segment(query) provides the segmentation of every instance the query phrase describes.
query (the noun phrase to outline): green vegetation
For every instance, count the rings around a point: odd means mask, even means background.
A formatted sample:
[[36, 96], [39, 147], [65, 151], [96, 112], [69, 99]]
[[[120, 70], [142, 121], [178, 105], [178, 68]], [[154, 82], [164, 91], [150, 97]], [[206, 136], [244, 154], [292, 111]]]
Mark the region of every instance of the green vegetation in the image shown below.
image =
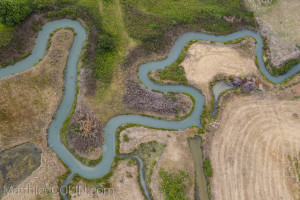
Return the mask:
[[164, 150], [166, 145], [161, 143], [155, 142], [148, 142], [150, 143], [146, 143], [140, 144], [138, 148], [133, 154], [137, 154], [143, 161], [145, 166], [145, 179], [147, 184], [149, 185], [151, 181], [151, 176], [153, 172], [153, 169], [160, 156], [161, 156]]
[[189, 25], [194, 28], [201, 29], [220, 34], [232, 32], [238, 28], [235, 23], [231, 23], [225, 20], [224, 16], [229, 17], [229, 18], [234, 16], [241, 19], [241, 23], [249, 24], [255, 27], [255, 20], [252, 12], [248, 12], [243, 2], [234, 0], [227, 0], [223, 1], [213, 0], [192, 0], [188, 1], [184, 0], [146, 0], [142, 1], [134, 0], [122, 0], [125, 22], [131, 37], [139, 40], [150, 49], [160, 49], [163, 42], [162, 38], [167, 30], [185, 24]]
[[283, 86], [279, 89], [284, 90], [291, 87], [300, 83], [300, 81], [297, 81], [297, 82], [289, 84], [288, 85], [283, 87]]
[[173, 64], [162, 69], [157, 70], [157, 76], [162, 80], [169, 80], [178, 82], [183, 84], [187, 84], [187, 80], [185, 74], [184, 68], [181, 66], [180, 65], [184, 60], [187, 54], [189, 47], [196, 42], [197, 42], [197, 40], [194, 40], [190, 41], [186, 44], [185, 45], [181, 53], [177, 59]]
[[283, 66], [277, 67], [273, 66], [269, 60], [267, 60], [266, 65], [266, 66], [268, 65], [271, 69], [271, 71], [272, 75], [277, 76], [285, 74], [296, 65], [300, 63], [300, 59], [292, 59], [290, 60], [289, 60], [282, 65]]
[[179, 65], [175, 64], [173, 64], [163, 69], [161, 69], [157, 70], [157, 74], [160, 79], [163, 80], [169, 80], [176, 81], [187, 84], [187, 80], [185, 76], [185, 72], [183, 67]]
[[208, 194], [210, 199], [211, 199], [211, 192], [210, 179], [213, 175], [213, 170], [211, 166], [210, 160], [209, 158], [205, 158], [203, 162], [203, 169], [206, 177], [207, 183]]
[[224, 44], [235, 44], [239, 43], [247, 38], [245, 37], [244, 37], [237, 39], [228, 41], [223, 43]]
[[213, 176], [213, 172], [210, 162], [209, 158], [205, 158], [204, 162], [203, 163], [203, 167], [206, 177], [209, 178]]
[[0, 48], [6, 46], [11, 40], [13, 36], [13, 30], [15, 30], [11, 27], [9, 27], [3, 24], [0, 24]]
[[300, 158], [300, 152], [297, 158], [297, 156], [293, 156], [293, 157], [289, 155], [288, 158], [289, 159], [291, 168], [290, 168], [292, 175], [295, 175], [298, 179], [299, 183], [300, 181], [300, 160], [299, 162]]
[[4, 24], [8, 26], [13, 27], [16, 25], [17, 25], [23, 21], [26, 17], [26, 16], [32, 12], [29, 1], [23, 1], [4, 0], [0, 1], [0, 23]]
[[124, 134], [123, 137], [124, 142], [129, 142], [129, 138], [127, 134]]
[[160, 176], [162, 179], [162, 190], [165, 194], [165, 199], [168, 200], [187, 200], [187, 198], [185, 196], [185, 190], [189, 181], [189, 175], [184, 172], [180, 170], [178, 173], [170, 173], [166, 172], [162, 167], [159, 172]]
[[109, 52], [113, 51], [116, 47], [114, 39], [110, 36], [106, 35], [99, 35], [98, 46], [98, 50], [100, 53]]

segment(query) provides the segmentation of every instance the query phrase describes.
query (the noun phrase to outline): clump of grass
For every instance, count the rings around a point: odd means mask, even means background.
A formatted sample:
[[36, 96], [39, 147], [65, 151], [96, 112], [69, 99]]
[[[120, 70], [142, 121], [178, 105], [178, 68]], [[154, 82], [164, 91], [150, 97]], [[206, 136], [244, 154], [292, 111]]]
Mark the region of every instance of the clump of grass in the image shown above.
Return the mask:
[[163, 69], [157, 70], [157, 74], [160, 79], [163, 80], [168, 80], [180, 82], [187, 83], [187, 80], [185, 76], [185, 72], [183, 67], [177, 64], [173, 64]]
[[124, 134], [123, 137], [124, 142], [129, 142], [129, 138], [127, 134]]
[[300, 181], [300, 160], [299, 162], [300, 158], [300, 152], [298, 156], [294, 156], [288, 155], [288, 158], [290, 162], [291, 169], [291, 173], [296, 176], [297, 176], [299, 183]]
[[161, 143], [155, 142], [151, 142], [147, 143], [144, 143], [139, 145], [138, 149], [136, 151], [137, 155], [143, 160], [145, 167], [145, 179], [148, 185], [151, 181], [151, 177], [153, 170], [153, 169], [156, 163], [163, 152], [165, 148], [166, 145]]
[[300, 59], [293, 59], [286, 61], [282, 66], [276, 67], [268, 60], [267, 59], [266, 65], [268, 65], [271, 69], [271, 71], [272, 75], [277, 76], [285, 74], [296, 65], [300, 63]]
[[161, 44], [165, 42], [162, 38], [167, 30], [171, 29], [179, 25], [189, 25], [198, 29], [202, 29], [220, 34], [224, 34], [232, 32], [238, 28], [237, 23], [231, 23], [225, 20], [224, 17], [234, 17], [238, 19], [241, 19], [240, 24], [246, 24], [256, 26], [253, 13], [247, 10], [243, 2], [234, 0], [227, 0], [223, 1], [213, 0], [188, 0], [190, 1], [182, 0], [146, 0], [142, 1], [134, 0], [122, 0], [122, 2], [125, 18], [124, 20], [128, 29], [130, 36], [142, 42], [146, 46], [151, 49], [158, 50], [161, 48]]
[[203, 163], [203, 167], [206, 177], [209, 178], [213, 176], [213, 170], [211, 166], [210, 160], [209, 158], [205, 158], [204, 162]]
[[162, 186], [161, 190], [165, 193], [165, 199], [170, 200], [180, 199], [181, 200], [185, 200], [189, 199], [185, 197], [185, 190], [187, 186], [185, 183], [188, 181], [189, 181], [189, 175], [184, 172], [180, 170], [179, 172], [175, 173], [169, 173], [164, 170], [164, 168], [161, 168], [159, 172], [159, 174], [162, 179]]
[[210, 198], [211, 198], [211, 194], [210, 179], [213, 175], [213, 170], [211, 165], [210, 160], [209, 158], [205, 158], [203, 162], [203, 168], [206, 178], [207, 182], [207, 186], [209, 197]]
[[162, 69], [157, 70], [157, 75], [161, 80], [165, 80], [167, 81], [169, 80], [179, 82], [177, 83], [187, 84], [187, 77], [186, 79], [184, 68], [180, 65], [184, 60], [187, 54], [189, 47], [196, 42], [198, 41], [196, 40], [191, 40], [193, 41], [189, 41], [183, 48], [181, 53], [177, 59], [173, 64]]
[[13, 27], [9, 27], [3, 24], [0, 24], [0, 48], [3, 47], [5, 47], [11, 40], [13, 36], [14, 29]]

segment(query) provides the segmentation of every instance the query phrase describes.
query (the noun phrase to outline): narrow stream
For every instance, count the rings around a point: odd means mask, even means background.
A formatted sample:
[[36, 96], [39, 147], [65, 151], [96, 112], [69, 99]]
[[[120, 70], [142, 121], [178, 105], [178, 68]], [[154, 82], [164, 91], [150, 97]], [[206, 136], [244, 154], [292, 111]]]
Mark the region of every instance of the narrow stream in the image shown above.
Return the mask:
[[214, 85], [212, 87], [212, 91], [214, 100], [213, 111], [210, 116], [213, 117], [215, 117], [218, 109], [219, 99], [221, 94], [226, 91], [233, 88], [233, 87], [229, 85], [224, 81], [219, 81]]
[[[138, 77], [148, 89], [154, 89], [166, 92], [172, 91], [181, 93], [184, 92], [193, 96], [195, 100], [195, 108], [192, 114], [182, 121], [174, 121], [162, 120], [133, 114], [129, 115], [121, 115], [111, 118], [106, 125], [104, 130], [105, 142], [103, 146], [103, 158], [100, 163], [92, 167], [84, 165], [74, 156], [70, 153], [60, 140], [60, 131], [73, 103], [76, 91], [76, 85], [77, 63], [84, 43], [86, 39], [86, 32], [82, 25], [77, 21], [66, 19], [62, 19], [49, 22], [45, 24], [39, 34], [34, 48], [30, 56], [12, 66], [0, 69], [0, 79], [15, 73], [22, 72], [31, 67], [45, 55], [47, 41], [51, 32], [58, 28], [68, 26], [74, 28], [77, 34], [75, 37], [74, 42], [71, 48], [67, 64], [65, 80], [65, 89], [62, 102], [57, 111], [54, 119], [51, 123], [48, 132], [48, 146], [52, 145], [51, 149], [55, 152], [58, 156], [70, 169], [73, 175], [76, 173], [83, 177], [92, 179], [101, 177], [108, 173], [116, 155], [116, 146], [115, 133], [117, 128], [121, 125], [127, 123], [135, 123], [158, 128], [173, 129], [185, 129], [195, 125], [201, 128], [200, 120], [200, 116], [202, 112], [205, 101], [203, 95], [196, 89], [192, 87], [181, 85], [158, 85], [151, 81], [147, 75], [149, 71], [160, 69], [172, 64], [180, 54], [182, 49], [187, 42], [191, 40], [207, 40], [219, 42], [225, 42], [247, 36], [251, 36], [257, 40], [256, 49], [256, 54], [260, 64], [259, 68], [268, 79], [276, 83], [281, 82], [300, 71], [300, 63], [296, 66], [285, 75], [274, 77], [269, 73], [265, 67], [262, 56], [263, 50], [263, 41], [261, 37], [258, 33], [248, 30], [243, 30], [224, 36], [218, 36], [202, 33], [191, 32], [184, 34], [177, 39], [167, 58], [160, 61], [153, 61], [139, 66]], [[65, 184], [69, 183], [66, 180]]]

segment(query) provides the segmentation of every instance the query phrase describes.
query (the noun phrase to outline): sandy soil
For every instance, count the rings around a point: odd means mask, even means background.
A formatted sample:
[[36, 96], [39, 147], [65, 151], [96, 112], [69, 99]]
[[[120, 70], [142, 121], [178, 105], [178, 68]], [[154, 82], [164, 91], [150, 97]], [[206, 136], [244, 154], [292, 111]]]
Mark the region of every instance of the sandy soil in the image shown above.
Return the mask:
[[255, 63], [255, 55], [253, 54], [254, 46], [254, 41], [251, 39], [247, 39], [246, 44], [249, 46], [243, 45], [247, 48], [244, 50], [241, 48], [232, 48], [237, 45], [210, 44], [202, 42], [198, 42], [192, 45], [191, 46], [185, 59], [182, 63], [183, 68], [184, 67], [188, 83], [202, 90], [207, 102], [212, 98], [210, 94], [209, 87], [209, 83], [213, 81], [215, 77], [221, 74], [227, 76], [231, 75], [237, 77], [241, 76], [252, 75], [261, 76], [259, 72]]
[[300, 198], [300, 185], [297, 177], [289, 172], [290, 166], [288, 156], [297, 156], [300, 151], [300, 136], [299, 132], [300, 126], [300, 101], [282, 100], [277, 100], [273, 95], [263, 98], [259, 98], [252, 96], [235, 96], [227, 101], [225, 109], [221, 112], [218, 120], [219, 128], [213, 135], [209, 147], [209, 154], [214, 172], [211, 182], [212, 192], [213, 199], [231, 200], [264, 199], [280, 199], [291, 200]]
[[119, 161], [117, 166], [114, 170], [112, 180], [112, 186], [114, 189], [114, 194], [94, 194], [90, 193], [74, 196], [73, 195], [72, 200], [89, 200], [93, 199], [122, 200], [127, 200], [131, 199], [140, 200], [144, 199], [144, 198], [141, 192], [141, 189], [138, 182], [138, 166], [133, 164], [128, 164], [128, 161], [124, 160], [126, 161]]
[[[151, 141], [155, 141], [166, 144], [165, 150], [159, 159], [153, 170], [153, 173], [151, 179], [150, 188], [154, 199], [164, 199], [164, 195], [160, 189], [161, 179], [159, 175], [159, 170], [162, 168], [169, 172], [174, 173], [181, 170], [188, 173], [191, 183], [186, 192], [186, 197], [192, 199], [193, 199], [194, 195], [194, 161], [190, 152], [187, 138], [195, 136], [196, 130], [192, 128], [181, 131], [166, 131], [150, 129], [142, 127], [133, 127], [125, 130], [121, 132], [120, 137], [121, 141], [120, 148], [120, 153], [130, 153], [142, 143], [146, 143]], [[129, 138], [129, 142], [123, 142], [123, 134], [127, 134]]]
[[300, 96], [300, 84], [298, 84], [293, 86], [292, 86], [291, 90], [296, 94], [294, 95]]
[[268, 39], [268, 43], [271, 51], [270, 56], [271, 54], [272, 61], [275, 65], [279, 65], [289, 58], [300, 57], [300, 49], [295, 46], [300, 44], [300, 11], [300, 0], [279, 0], [275, 3], [271, 5], [265, 6], [261, 5], [259, 1], [255, 0], [246, 0], [248, 5], [254, 12], [260, 25], [260, 32]]

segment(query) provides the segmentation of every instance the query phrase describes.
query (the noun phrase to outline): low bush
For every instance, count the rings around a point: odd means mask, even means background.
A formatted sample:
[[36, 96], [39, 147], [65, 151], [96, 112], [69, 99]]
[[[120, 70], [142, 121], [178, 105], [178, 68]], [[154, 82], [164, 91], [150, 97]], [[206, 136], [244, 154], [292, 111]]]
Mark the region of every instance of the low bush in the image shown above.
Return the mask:
[[165, 199], [168, 200], [176, 200], [174, 199], [182, 200], [186, 200], [185, 193], [186, 185], [184, 184], [189, 178], [188, 174], [180, 170], [178, 173], [169, 173], [164, 170], [164, 168], [161, 168], [159, 172], [160, 176], [162, 179], [162, 186], [161, 188], [165, 195]]

